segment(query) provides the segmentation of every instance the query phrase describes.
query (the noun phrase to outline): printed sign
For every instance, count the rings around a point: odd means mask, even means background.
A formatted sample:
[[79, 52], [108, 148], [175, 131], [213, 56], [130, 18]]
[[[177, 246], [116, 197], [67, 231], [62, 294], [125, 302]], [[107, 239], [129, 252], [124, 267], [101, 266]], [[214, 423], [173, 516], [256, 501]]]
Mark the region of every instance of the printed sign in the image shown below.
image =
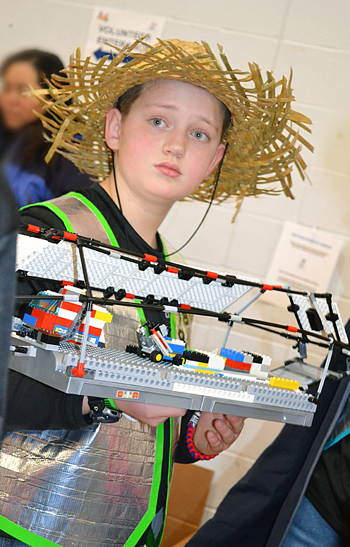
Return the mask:
[[[99, 6], [95, 6], [92, 17], [84, 51], [84, 56], [90, 55], [94, 61], [98, 62], [102, 57], [107, 56], [112, 60], [114, 52], [112, 46], [120, 48], [131, 44], [140, 37], [144, 37], [143, 41], [150, 44], [155, 43], [162, 34], [165, 22], [165, 18], [144, 14], [126, 11]], [[139, 45], [139, 50], [142, 51], [143, 46]], [[129, 59], [125, 58], [125, 62]]]
[[[343, 244], [342, 240], [326, 232], [317, 230], [290, 222], [286, 222], [279, 241], [266, 278], [266, 282], [276, 285], [289, 286], [293, 289], [314, 292], [326, 292], [327, 290]], [[277, 305], [280, 301], [280, 295], [274, 294], [272, 299]]]

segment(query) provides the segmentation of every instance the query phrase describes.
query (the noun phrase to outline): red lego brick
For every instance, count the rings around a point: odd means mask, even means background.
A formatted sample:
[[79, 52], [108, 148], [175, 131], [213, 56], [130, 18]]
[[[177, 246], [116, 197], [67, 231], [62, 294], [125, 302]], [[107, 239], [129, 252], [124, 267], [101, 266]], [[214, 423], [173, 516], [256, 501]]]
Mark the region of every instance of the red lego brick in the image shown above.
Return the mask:
[[227, 366], [231, 368], [239, 370], [243, 370], [249, 372], [251, 368], [251, 363], [246, 363], [238, 361], [230, 360], [231, 359], [226, 359], [225, 366]]
[[81, 307], [81, 305], [69, 302], [62, 302], [60, 307], [63, 309], [65, 309], [74, 312], [74, 313], [78, 313]]

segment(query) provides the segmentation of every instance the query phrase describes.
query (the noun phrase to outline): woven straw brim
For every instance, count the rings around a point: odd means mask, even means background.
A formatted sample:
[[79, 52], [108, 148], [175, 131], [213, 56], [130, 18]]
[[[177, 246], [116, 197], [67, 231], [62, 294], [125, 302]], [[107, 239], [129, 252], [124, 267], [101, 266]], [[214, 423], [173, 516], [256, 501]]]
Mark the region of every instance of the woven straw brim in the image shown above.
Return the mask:
[[[306, 166], [300, 154], [302, 144], [312, 151], [312, 146], [299, 135], [299, 128], [309, 132], [310, 119], [290, 108], [294, 99], [291, 86], [292, 72], [288, 80], [284, 77], [277, 82], [269, 71], [265, 81], [257, 64], [250, 64], [248, 73], [232, 69], [219, 44], [221, 64], [205, 41], [200, 44], [175, 40], [160, 41], [153, 47], [139, 40], [132, 45], [119, 50], [111, 62], [105, 57], [98, 63], [93, 63], [89, 58], [82, 60], [78, 49], [65, 71], [66, 76], [53, 76], [51, 81], [47, 81], [48, 89], [32, 91], [44, 105], [45, 113], [39, 116], [48, 132], [47, 138], [52, 144], [46, 159], [50, 160], [53, 154], [57, 151], [75, 163], [79, 169], [103, 180], [109, 175], [111, 168], [111, 152], [106, 144], [104, 136], [105, 120], [108, 110], [115, 106], [116, 99], [133, 86], [160, 79], [176, 79], [204, 88], [225, 104], [231, 114], [232, 124], [225, 137], [228, 147], [215, 196], [216, 202], [222, 202], [231, 197], [237, 197], [237, 210], [245, 196], [264, 194], [274, 195], [283, 192], [291, 199], [291, 172], [294, 163], [303, 179]], [[212, 173], [189, 198], [209, 202], [216, 173]], [[125, 58], [133, 59], [123, 63]]]

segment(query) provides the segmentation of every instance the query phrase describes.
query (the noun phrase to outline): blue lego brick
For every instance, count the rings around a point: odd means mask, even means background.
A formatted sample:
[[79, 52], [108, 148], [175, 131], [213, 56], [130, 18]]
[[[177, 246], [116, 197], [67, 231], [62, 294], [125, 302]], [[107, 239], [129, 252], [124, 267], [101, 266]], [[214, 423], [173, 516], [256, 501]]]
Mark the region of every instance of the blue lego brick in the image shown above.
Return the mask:
[[185, 346], [185, 344], [181, 344], [172, 341], [173, 339], [167, 336], [164, 338], [170, 347], [173, 353], [178, 353], [182, 354], [184, 350]]
[[244, 360], [244, 354], [240, 352], [226, 348], [222, 348], [220, 351], [220, 356], [235, 361], [243, 362]]
[[25, 313], [23, 319], [24, 322], [33, 326], [36, 326], [37, 318], [29, 314]]
[[168, 342], [169, 345], [173, 353], [177, 353], [182, 354], [184, 351], [185, 346], [183, 345], [178, 344], [170, 342]]

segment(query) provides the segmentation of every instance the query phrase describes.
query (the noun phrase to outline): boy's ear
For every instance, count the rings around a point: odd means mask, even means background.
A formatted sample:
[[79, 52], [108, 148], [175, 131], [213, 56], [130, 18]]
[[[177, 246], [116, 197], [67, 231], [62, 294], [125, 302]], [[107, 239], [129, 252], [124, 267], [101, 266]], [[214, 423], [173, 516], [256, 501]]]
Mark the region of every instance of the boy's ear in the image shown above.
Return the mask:
[[109, 110], [106, 116], [105, 131], [105, 138], [107, 146], [112, 150], [116, 151], [119, 147], [119, 140], [121, 124], [121, 114], [119, 110], [115, 108]]
[[208, 168], [204, 177], [204, 178], [208, 177], [215, 168], [218, 165], [222, 158], [224, 154], [225, 150], [225, 145], [222, 143], [220, 143], [217, 150], [215, 155]]

